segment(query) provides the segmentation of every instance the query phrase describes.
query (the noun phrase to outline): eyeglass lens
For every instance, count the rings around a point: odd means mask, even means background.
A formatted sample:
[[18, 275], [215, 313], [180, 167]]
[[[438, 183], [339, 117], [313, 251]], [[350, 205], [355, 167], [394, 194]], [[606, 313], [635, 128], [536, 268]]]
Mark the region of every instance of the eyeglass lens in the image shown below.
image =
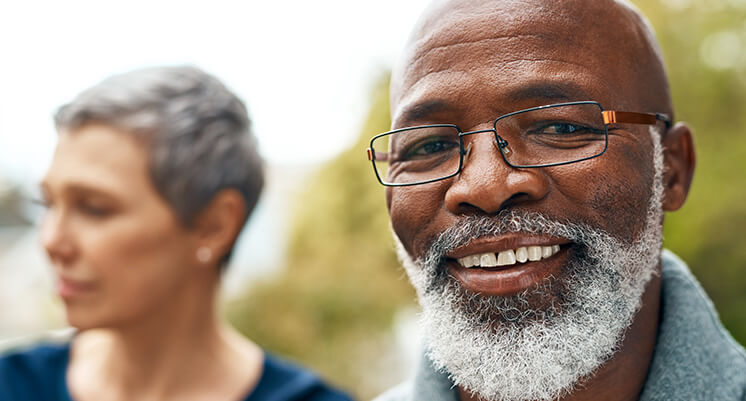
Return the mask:
[[[514, 167], [535, 167], [576, 161], [599, 155], [605, 150], [607, 133], [599, 104], [589, 103], [546, 107], [517, 112], [499, 118], [495, 123], [496, 134], [503, 139], [501, 151], [507, 162]], [[376, 138], [372, 143], [375, 159], [376, 172], [383, 182], [391, 184], [414, 184], [448, 177], [458, 173], [461, 161], [459, 131], [455, 126], [425, 126], [401, 130]], [[468, 132], [463, 135], [464, 147], [472, 140]]]

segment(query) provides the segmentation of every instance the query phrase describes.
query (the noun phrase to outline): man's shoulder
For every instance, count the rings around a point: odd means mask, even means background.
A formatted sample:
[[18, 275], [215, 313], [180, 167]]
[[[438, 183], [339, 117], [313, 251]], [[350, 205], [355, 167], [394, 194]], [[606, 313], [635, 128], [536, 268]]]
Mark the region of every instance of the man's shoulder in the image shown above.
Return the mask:
[[713, 303], [685, 263], [670, 251], [664, 251], [663, 284], [663, 312], [662, 321], [663, 329], [672, 330], [678, 340], [694, 340], [704, 343], [712, 347], [709, 351], [714, 360], [737, 368], [746, 367], [746, 351], [730, 334], [722, 324]]
[[746, 352], [730, 335], [721, 323], [711, 301], [684, 262], [670, 252], [665, 251], [663, 255], [663, 277], [661, 319], [655, 351], [642, 400], [676, 399], [677, 395], [694, 400], [720, 399], [725, 400], [741, 400], [746, 394]]
[[373, 401], [412, 401], [412, 381], [406, 381], [396, 386], [391, 388], [378, 396]]

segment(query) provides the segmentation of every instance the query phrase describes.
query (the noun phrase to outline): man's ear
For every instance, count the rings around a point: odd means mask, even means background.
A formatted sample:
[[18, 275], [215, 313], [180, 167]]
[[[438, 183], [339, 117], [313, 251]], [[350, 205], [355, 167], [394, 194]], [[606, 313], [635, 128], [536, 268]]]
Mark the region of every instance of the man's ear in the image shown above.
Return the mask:
[[664, 175], [663, 179], [664, 189], [663, 209], [666, 211], [674, 211], [679, 209], [684, 203], [688, 194], [692, 180], [695, 168], [696, 158], [691, 130], [685, 123], [678, 123], [671, 127], [662, 138], [662, 142], [664, 149]]
[[246, 207], [244, 199], [240, 192], [234, 189], [224, 189], [217, 193], [202, 211], [194, 218], [193, 229], [197, 246], [202, 250], [207, 249], [208, 260], [201, 260], [201, 262], [218, 262], [232, 247], [243, 225]]

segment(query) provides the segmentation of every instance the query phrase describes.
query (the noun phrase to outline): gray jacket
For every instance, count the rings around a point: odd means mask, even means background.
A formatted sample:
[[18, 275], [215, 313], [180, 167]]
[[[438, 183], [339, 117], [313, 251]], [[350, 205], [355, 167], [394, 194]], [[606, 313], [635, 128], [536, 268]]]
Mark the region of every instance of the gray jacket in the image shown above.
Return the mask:
[[[711, 302], [684, 262], [665, 249], [663, 253], [662, 296], [662, 313], [654, 355], [640, 400], [646, 401], [661, 400], [727, 400], [746, 401], [746, 352], [729, 334], [721, 324]], [[446, 373], [434, 369], [428, 358], [423, 356], [414, 378], [391, 389], [378, 397], [374, 401], [459, 401], [456, 389]]]

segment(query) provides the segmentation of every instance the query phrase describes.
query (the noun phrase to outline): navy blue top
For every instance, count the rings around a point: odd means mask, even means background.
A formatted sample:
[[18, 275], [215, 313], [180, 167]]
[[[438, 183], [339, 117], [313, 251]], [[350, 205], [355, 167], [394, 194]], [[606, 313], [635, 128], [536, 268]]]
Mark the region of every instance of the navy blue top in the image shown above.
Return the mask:
[[[42, 345], [26, 351], [12, 353], [0, 357], [0, 401], [72, 401], [66, 385], [66, 369], [68, 364], [70, 347], [68, 343], [60, 345]], [[255, 388], [242, 401], [351, 401], [350, 397], [325, 385], [318, 377], [308, 371], [265, 353], [262, 375]]]

